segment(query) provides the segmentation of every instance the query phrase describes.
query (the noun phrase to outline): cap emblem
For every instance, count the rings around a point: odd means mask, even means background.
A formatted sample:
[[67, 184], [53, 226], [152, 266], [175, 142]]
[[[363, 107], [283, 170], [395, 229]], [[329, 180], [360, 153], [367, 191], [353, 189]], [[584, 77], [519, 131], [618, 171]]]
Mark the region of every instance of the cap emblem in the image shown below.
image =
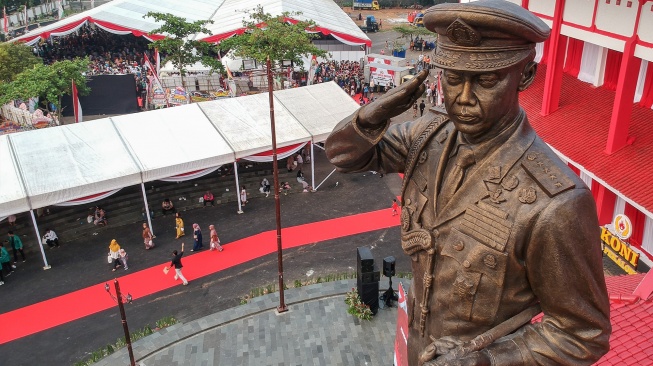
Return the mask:
[[474, 29], [459, 18], [458, 17], [447, 29], [447, 36], [451, 42], [457, 45], [470, 47], [479, 45], [481, 41], [481, 37], [479, 33]]

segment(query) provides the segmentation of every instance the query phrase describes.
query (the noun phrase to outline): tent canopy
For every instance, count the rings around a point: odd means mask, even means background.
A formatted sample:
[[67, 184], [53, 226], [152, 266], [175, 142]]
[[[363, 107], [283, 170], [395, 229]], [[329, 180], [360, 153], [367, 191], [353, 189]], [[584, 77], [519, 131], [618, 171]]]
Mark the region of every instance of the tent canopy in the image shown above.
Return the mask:
[[247, 15], [245, 11], [253, 10], [257, 5], [263, 6], [265, 12], [278, 16], [284, 12], [302, 12], [295, 20], [314, 20], [318, 26], [318, 31], [325, 35], [330, 35], [346, 44], [371, 46], [371, 41], [345, 12], [332, 0], [185, 0], [182, 5], [178, 0], [159, 0], [155, 1], [137, 0], [114, 0], [110, 2], [43, 27], [35, 29], [13, 40], [31, 45], [50, 36], [62, 36], [72, 33], [87, 22], [92, 23], [104, 30], [117, 34], [132, 34], [136, 36], [143, 36], [151, 40], [161, 39], [164, 35], [149, 36], [148, 33], [160, 26], [153, 18], [143, 16], [149, 12], [171, 13], [184, 18], [189, 21], [206, 20], [215, 21], [206, 27], [212, 32], [211, 36], [204, 34], [195, 34], [192, 38], [215, 42], [243, 32], [242, 21]]
[[[218, 166], [272, 149], [268, 97], [266, 93], [235, 98], [228, 98], [165, 109], [101, 119], [89, 122], [22, 132], [0, 136], [0, 165], [2, 172], [0, 183], [0, 217], [60, 203], [128, 186]], [[274, 92], [277, 147], [282, 148], [309, 141], [322, 142], [341, 119], [355, 112], [360, 106], [336, 84], [332, 82], [293, 89]]]

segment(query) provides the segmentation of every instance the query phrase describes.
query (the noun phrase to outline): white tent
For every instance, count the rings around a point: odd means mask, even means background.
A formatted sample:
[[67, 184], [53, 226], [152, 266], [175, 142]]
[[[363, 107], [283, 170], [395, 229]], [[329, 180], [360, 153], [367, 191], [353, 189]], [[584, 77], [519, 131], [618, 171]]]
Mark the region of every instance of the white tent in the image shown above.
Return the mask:
[[332, 0], [186, 0], [182, 2], [175, 0], [159, 0], [155, 1], [137, 0], [114, 0], [110, 2], [46, 26], [41, 27], [13, 40], [30, 45], [53, 36], [62, 36], [72, 33], [87, 22], [107, 31], [117, 34], [132, 34], [136, 36], [143, 36], [151, 40], [162, 39], [164, 35], [151, 35], [147, 34], [160, 26], [151, 17], [143, 18], [149, 12], [171, 13], [185, 18], [189, 21], [206, 20], [214, 20], [213, 24], [207, 25], [212, 35], [197, 34], [192, 38], [215, 42], [243, 32], [242, 21], [246, 16], [244, 11], [253, 9], [258, 5], [263, 6], [265, 12], [278, 16], [283, 12], [300, 12], [304, 14], [288, 21], [309, 19], [315, 21], [318, 26], [316, 30], [322, 34], [329, 35], [348, 45], [364, 45], [371, 46], [371, 41], [345, 12]]
[[[240, 158], [271, 150], [268, 98], [266, 94], [224, 99], [159, 110], [102, 119], [84, 123], [61, 126], [0, 136], [0, 167], [2, 174], [0, 181], [0, 217], [60, 203], [124, 187], [230, 163]], [[275, 92], [275, 117], [278, 147], [282, 148], [302, 142], [321, 142], [342, 118], [356, 111], [360, 106], [336, 84], [331, 82], [305, 87]]]

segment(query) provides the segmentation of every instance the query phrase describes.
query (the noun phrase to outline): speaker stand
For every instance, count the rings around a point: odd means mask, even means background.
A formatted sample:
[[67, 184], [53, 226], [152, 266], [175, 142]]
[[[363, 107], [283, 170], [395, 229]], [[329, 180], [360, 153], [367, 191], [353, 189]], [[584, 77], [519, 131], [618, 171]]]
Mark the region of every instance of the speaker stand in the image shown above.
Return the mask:
[[389, 277], [389, 288], [380, 296], [380, 300], [384, 302], [385, 306], [390, 307], [392, 307], [392, 301], [398, 301], [398, 296], [392, 287], [392, 277]]

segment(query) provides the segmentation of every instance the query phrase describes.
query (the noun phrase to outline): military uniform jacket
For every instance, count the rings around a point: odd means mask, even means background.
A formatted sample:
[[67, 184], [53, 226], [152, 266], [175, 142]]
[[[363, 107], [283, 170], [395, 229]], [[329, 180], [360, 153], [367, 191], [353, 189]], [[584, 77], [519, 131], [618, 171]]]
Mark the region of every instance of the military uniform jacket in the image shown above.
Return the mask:
[[356, 114], [337, 125], [326, 143], [327, 157], [342, 172], [374, 170], [404, 173], [401, 221], [402, 248], [411, 257], [414, 279], [408, 296], [409, 336], [409, 362], [416, 366], [417, 353], [431, 342], [429, 337], [455, 336], [462, 340], [469, 340], [539, 302], [544, 314], [541, 322], [527, 325], [487, 347], [495, 365], [583, 365], [592, 363], [609, 349], [609, 305], [603, 272], [598, 223], [593, 197], [584, 184], [535, 133], [522, 111], [516, 127], [505, 142], [475, 164], [474, 170], [464, 181], [451, 200], [442, 207], [436, 207], [436, 200], [451, 149], [455, 146], [457, 133], [451, 121], [431, 110], [418, 120], [371, 131], [359, 127]]

